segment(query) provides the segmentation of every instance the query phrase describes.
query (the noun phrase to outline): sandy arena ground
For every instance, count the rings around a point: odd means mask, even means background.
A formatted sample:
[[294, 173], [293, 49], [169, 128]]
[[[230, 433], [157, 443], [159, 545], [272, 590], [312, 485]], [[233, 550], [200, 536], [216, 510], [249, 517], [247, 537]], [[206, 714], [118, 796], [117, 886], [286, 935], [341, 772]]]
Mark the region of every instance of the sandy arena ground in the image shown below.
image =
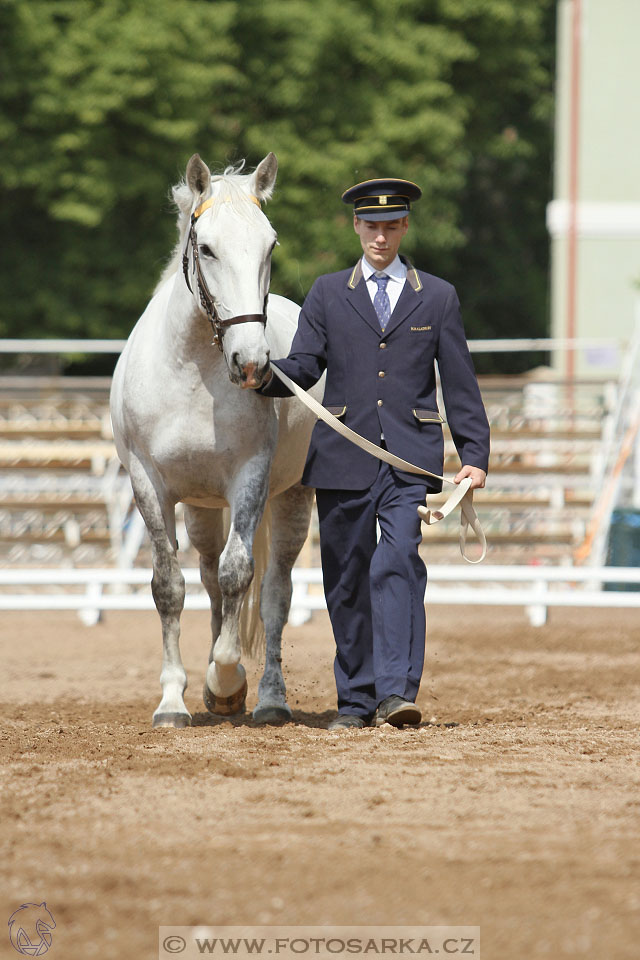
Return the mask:
[[[285, 634], [284, 661], [295, 722], [284, 727], [257, 728], [247, 716], [229, 723], [206, 715], [200, 695], [209, 644], [206, 613], [184, 615], [182, 649], [191, 684], [185, 699], [196, 724], [190, 730], [151, 730], [150, 717], [159, 699], [160, 641], [156, 613], [109, 613], [97, 628], [84, 628], [73, 613], [2, 615], [2, 885], [0, 957], [18, 956], [8, 942], [6, 919], [21, 903], [46, 901], [56, 921], [51, 960], [157, 958], [159, 924], [480, 925], [482, 960], [636, 959], [640, 954], [640, 770], [638, 762], [639, 615], [625, 611], [553, 610], [547, 628], [529, 628], [521, 609], [435, 608], [429, 613], [428, 659], [419, 700], [427, 721], [417, 730], [372, 729], [329, 735], [325, 728], [334, 713], [331, 634], [325, 614]], [[255, 704], [258, 667], [250, 664], [249, 708]]]

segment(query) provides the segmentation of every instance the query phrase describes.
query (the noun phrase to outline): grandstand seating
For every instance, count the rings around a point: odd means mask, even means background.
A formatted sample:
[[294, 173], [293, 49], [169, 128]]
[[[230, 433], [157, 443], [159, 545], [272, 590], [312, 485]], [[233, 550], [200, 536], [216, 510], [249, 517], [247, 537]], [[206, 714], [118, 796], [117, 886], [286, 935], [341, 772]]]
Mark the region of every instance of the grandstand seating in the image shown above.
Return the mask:
[[91, 566], [116, 562], [120, 536], [115, 526], [122, 526], [122, 512], [130, 502], [130, 489], [116, 462], [108, 412], [108, 378], [85, 379], [6, 377], [0, 379], [0, 565]]
[[[108, 415], [108, 379], [0, 377], [0, 565], [75, 566], [106, 566], [122, 561], [123, 538], [133, 510], [128, 480], [117, 464]], [[573, 551], [582, 539], [593, 501], [596, 467], [615, 394], [615, 385], [586, 379], [568, 385], [544, 369], [520, 376], [481, 378], [481, 386], [492, 428], [492, 451], [488, 487], [476, 496], [476, 505], [490, 544], [489, 563], [570, 563]], [[425, 530], [423, 546], [427, 562], [458, 563], [456, 522], [452, 519]], [[457, 469], [454, 445], [445, 426], [445, 473], [450, 476]], [[305, 561], [318, 565], [316, 520]], [[144, 544], [135, 562], [149, 564], [149, 553]], [[187, 550], [184, 563], [196, 564], [196, 556]], [[178, 541], [186, 545], [184, 530], [179, 528]]]

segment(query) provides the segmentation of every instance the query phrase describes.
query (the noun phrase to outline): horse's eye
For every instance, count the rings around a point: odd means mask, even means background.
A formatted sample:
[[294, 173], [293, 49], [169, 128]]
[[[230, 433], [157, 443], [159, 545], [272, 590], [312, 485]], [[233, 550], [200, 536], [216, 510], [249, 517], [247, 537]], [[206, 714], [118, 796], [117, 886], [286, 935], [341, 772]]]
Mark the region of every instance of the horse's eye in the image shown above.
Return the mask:
[[212, 251], [208, 245], [204, 244], [199, 247], [200, 252], [204, 257], [212, 259], [216, 259], [215, 255]]

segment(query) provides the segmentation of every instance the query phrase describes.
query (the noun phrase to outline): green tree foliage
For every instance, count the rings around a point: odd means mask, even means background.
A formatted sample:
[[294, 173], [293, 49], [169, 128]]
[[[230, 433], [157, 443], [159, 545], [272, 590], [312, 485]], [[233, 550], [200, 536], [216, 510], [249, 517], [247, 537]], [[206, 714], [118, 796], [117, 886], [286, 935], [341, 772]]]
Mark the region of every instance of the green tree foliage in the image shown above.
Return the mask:
[[[256, 80], [243, 94], [246, 152], [259, 153], [275, 138], [282, 167], [282, 186], [273, 203], [272, 216], [287, 244], [277, 277], [300, 298], [318, 273], [345, 267], [356, 259], [360, 247], [351, 226], [351, 210], [340, 201], [340, 193], [355, 182], [380, 175], [396, 175], [419, 181], [426, 197], [416, 209], [415, 228], [407, 238], [407, 251], [413, 254], [427, 225], [433, 249], [448, 249], [462, 241], [456, 221], [456, 197], [464, 186], [464, 106], [448, 81], [453, 63], [472, 55], [463, 37], [433, 22], [419, 22], [418, 13], [425, 4], [411, 0], [315, 0], [282, 0], [265, 4], [252, 0], [242, 6], [242, 27], [249, 49], [257, 50], [247, 67]], [[265, 63], [270, 65], [266, 72], [270, 82], [259, 82]], [[290, 60], [282, 60], [282, 50], [290, 50]]]
[[[437, 267], [457, 284], [463, 298], [468, 335], [478, 338], [548, 336], [549, 241], [544, 212], [552, 190], [552, 158], [553, 70], [555, 51], [555, 3], [548, 0], [530, 3], [507, 0], [441, 0], [440, 15], [449, 26], [461, 30], [474, 51], [473, 59], [455, 64], [452, 82], [467, 104], [464, 144], [469, 153], [464, 187], [458, 197], [460, 226], [465, 240], [452, 256], [436, 254]], [[514, 372], [541, 361], [541, 355], [476, 356], [476, 369], [487, 372], [501, 368]]]
[[225, 97], [241, 83], [241, 52], [233, 40], [231, 28], [237, 4], [222, 2], [127, 0], [2, 0], [0, 28], [3, 38], [0, 72], [2, 227], [4, 240], [2, 326], [5, 334], [116, 336], [128, 331], [143, 306], [157, 270], [173, 244], [173, 227], [166, 216], [169, 185], [175, 181], [192, 144], [219, 141], [227, 151], [234, 121], [224, 107]]
[[0, 336], [117, 336], [128, 332], [144, 305], [174, 240], [174, 225], [166, 194], [195, 150], [217, 167], [245, 156], [252, 166], [273, 149], [280, 163], [279, 186], [267, 211], [282, 240], [275, 257], [272, 289], [300, 301], [316, 275], [354, 263], [360, 248], [340, 193], [357, 180], [395, 174], [421, 183], [425, 197], [415, 206], [405, 248], [418, 265], [455, 282], [463, 300], [468, 336], [507, 336], [542, 333], [545, 327], [547, 242], [543, 214], [549, 186], [553, 0], [263, 0], [0, 0], [0, 138], [3, 148], [0, 215], [5, 251], [0, 269], [5, 294], [0, 311]]

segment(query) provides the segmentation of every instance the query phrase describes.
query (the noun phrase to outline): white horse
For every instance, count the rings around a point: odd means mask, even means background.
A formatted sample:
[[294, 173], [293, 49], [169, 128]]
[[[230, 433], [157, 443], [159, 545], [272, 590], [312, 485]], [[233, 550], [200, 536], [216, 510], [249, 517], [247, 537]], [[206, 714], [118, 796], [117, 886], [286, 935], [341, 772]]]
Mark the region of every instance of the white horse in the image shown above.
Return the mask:
[[[291, 719], [281, 667], [281, 634], [290, 608], [292, 567], [307, 535], [313, 492], [299, 484], [314, 418], [295, 400], [271, 400], [254, 393], [268, 371], [270, 351], [286, 356], [296, 327], [299, 307], [280, 296], [268, 296], [271, 256], [277, 236], [259, 205], [273, 193], [278, 161], [271, 152], [249, 176], [232, 167], [215, 177], [196, 153], [188, 163], [185, 182], [172, 189], [179, 211], [179, 241], [171, 261], [119, 359], [112, 382], [111, 411], [117, 452], [130, 477], [136, 501], [150, 536], [153, 560], [152, 594], [163, 626], [162, 698], [153, 716], [153, 726], [185, 727], [192, 721], [182, 697], [188, 682], [179, 651], [180, 620], [186, 590], [177, 557], [175, 506], [182, 501], [189, 538], [200, 554], [201, 578], [211, 600], [212, 643], [204, 688], [204, 703], [212, 713], [231, 714], [243, 711], [247, 687], [241, 652], [239, 620], [242, 604], [254, 575], [253, 538], [269, 499], [271, 522], [264, 546], [269, 557], [260, 597], [260, 612], [266, 636], [266, 660], [253, 717], [263, 723]], [[247, 649], [256, 644], [255, 633], [247, 638]]]

